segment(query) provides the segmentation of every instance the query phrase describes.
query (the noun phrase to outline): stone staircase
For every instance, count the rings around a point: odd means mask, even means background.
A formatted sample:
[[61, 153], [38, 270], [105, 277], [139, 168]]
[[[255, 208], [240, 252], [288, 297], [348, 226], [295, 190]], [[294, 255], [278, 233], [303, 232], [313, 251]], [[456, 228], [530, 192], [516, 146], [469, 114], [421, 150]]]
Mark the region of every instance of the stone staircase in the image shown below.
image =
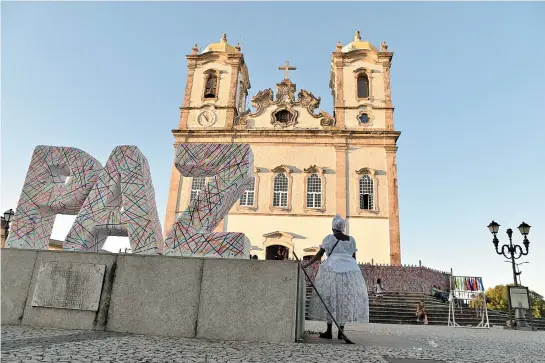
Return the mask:
[[[425, 302], [428, 313], [428, 323], [431, 325], [448, 325], [449, 304], [441, 302], [433, 297], [423, 293], [397, 292], [388, 292], [383, 298], [383, 302], [377, 302], [373, 294], [370, 294], [370, 323], [398, 324], [417, 324], [415, 313], [417, 304], [422, 300]], [[456, 308], [455, 315], [456, 322], [461, 326], [477, 326], [481, 320], [472, 308]], [[508, 319], [507, 313], [489, 310], [488, 313], [490, 325], [501, 326], [505, 326]], [[540, 330], [545, 330], [545, 319], [534, 319], [534, 325]], [[307, 286], [306, 316], [308, 316], [308, 310], [309, 300], [312, 293], [312, 288]]]

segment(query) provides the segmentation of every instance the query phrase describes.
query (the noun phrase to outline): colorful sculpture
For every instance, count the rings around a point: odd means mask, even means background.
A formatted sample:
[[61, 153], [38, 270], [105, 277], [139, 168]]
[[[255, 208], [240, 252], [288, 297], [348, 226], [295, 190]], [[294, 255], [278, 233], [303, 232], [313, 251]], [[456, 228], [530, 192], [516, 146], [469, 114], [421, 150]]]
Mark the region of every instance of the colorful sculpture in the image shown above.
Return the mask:
[[61, 214], [74, 215], [78, 213], [102, 170], [102, 165], [90, 155], [77, 148], [48, 146], [40, 145], [35, 148], [26, 177], [21, 195], [6, 243], [6, 247], [32, 249], [47, 249], [51, 235], [56, 215]]
[[211, 256], [235, 258], [248, 258], [249, 250], [251, 246], [246, 236], [242, 233], [213, 232], [214, 228], [218, 225], [253, 180], [254, 167], [253, 154], [248, 144], [177, 144], [176, 149], [175, 166], [184, 177], [214, 177], [189, 205], [176, 221], [171, 230], [166, 234], [164, 255], [199, 256]]
[[148, 163], [145, 157], [136, 146], [117, 146], [112, 152], [103, 170], [98, 176], [98, 180], [90, 192], [65, 240], [64, 249], [68, 250], [89, 251], [95, 252], [100, 250], [108, 236], [128, 236], [133, 254], [156, 254], [158, 246], [162, 245], [163, 240], [155, 200], [155, 195]]
[[138, 254], [156, 254], [163, 248], [166, 255], [227, 257], [234, 258], [247, 258], [251, 245], [243, 233], [212, 232], [253, 181], [253, 154], [248, 144], [178, 144], [176, 148], [176, 167], [184, 177], [214, 177], [198, 195], [177, 220], [168, 234], [164, 246], [155, 200], [155, 195], [147, 160], [136, 146], [118, 146], [112, 152], [104, 168], [99, 162], [81, 150], [67, 147], [41, 146], [36, 147], [30, 165], [6, 246], [18, 248], [47, 249], [56, 214], [78, 214], [62, 247], [67, 250], [96, 252], [100, 250], [108, 236], [128, 236], [132, 252]]

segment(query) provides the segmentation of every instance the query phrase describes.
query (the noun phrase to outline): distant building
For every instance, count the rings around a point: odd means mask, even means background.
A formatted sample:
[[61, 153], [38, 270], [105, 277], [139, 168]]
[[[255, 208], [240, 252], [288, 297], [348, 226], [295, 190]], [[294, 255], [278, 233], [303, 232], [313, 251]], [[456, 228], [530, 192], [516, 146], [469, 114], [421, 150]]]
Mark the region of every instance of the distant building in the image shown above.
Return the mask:
[[[260, 91], [251, 100], [254, 111], [247, 108], [250, 74], [240, 46], [228, 45], [226, 35], [200, 52], [196, 45], [188, 56], [188, 75], [178, 128], [173, 131], [176, 143], [249, 143], [254, 153], [255, 167], [254, 183], [243, 195], [215, 230], [220, 231], [244, 232], [254, 246], [264, 249], [256, 253], [260, 259], [282, 259], [292, 256], [293, 249], [301, 258], [314, 253], [314, 249], [331, 230], [331, 219], [337, 213], [348, 219], [349, 234], [355, 237], [360, 251], [357, 256], [360, 262], [401, 264], [396, 153], [400, 132], [395, 130], [390, 85], [390, 68], [393, 55], [384, 41], [379, 50], [356, 33], [354, 40], [345, 46], [339, 42], [331, 57], [329, 84], [334, 103], [333, 114], [318, 109], [321, 99], [303, 89], [298, 92], [287, 72], [297, 69], [288, 63], [280, 68], [286, 73], [274, 92], [271, 88]], [[168, 231], [174, 221], [206, 185], [207, 178], [182, 177], [177, 169], [173, 167], [164, 228]], [[256, 66], [258, 72], [269, 71]]]

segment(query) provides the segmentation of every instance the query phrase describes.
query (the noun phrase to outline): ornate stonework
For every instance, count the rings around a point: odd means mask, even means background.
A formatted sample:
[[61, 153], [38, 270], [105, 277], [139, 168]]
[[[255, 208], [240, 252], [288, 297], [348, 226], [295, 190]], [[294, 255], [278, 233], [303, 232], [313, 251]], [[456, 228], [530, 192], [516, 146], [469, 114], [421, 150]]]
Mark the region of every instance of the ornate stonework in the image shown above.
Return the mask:
[[[299, 112], [294, 109], [292, 105], [288, 103], [289, 104], [281, 104], [276, 110], [271, 113], [271, 124], [276, 127], [287, 127], [297, 125], [298, 121]], [[280, 115], [285, 115], [285, 117], [280, 118]]]
[[[271, 125], [278, 127], [287, 127], [295, 125], [298, 123], [299, 112], [293, 107], [298, 106], [305, 108], [311, 117], [320, 121], [320, 126], [334, 126], [336, 122], [334, 117], [330, 114], [322, 110], [316, 111], [320, 104], [322, 98], [314, 96], [311, 92], [304, 89], [300, 90], [297, 96], [297, 101], [295, 97], [296, 86], [289, 80], [284, 80], [277, 85], [276, 99], [271, 88], [259, 92], [251, 100], [252, 106], [257, 110], [253, 113], [249, 110], [238, 115], [235, 120], [235, 125], [247, 126], [250, 119], [260, 116], [269, 108], [274, 107], [271, 113]], [[281, 122], [277, 120], [276, 115], [283, 110], [290, 112], [290, 116], [288, 122]]]
[[[356, 117], [356, 118], [360, 127], [368, 128], [374, 126], [373, 121], [376, 117], [372, 114], [372, 110], [366, 107], [364, 108], [360, 108], [360, 109]], [[367, 115], [367, 122], [362, 121], [362, 117], [363, 115]]]

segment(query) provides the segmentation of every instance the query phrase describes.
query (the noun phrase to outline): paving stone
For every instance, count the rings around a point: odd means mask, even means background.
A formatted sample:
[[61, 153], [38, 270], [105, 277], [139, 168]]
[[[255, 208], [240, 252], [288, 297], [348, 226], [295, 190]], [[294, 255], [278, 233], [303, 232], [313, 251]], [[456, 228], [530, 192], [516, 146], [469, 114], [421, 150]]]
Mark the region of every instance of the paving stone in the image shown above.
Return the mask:
[[[194, 362], [198, 363], [219, 362], [246, 362], [251, 363], [282, 362], [324, 362], [339, 361], [344, 362], [405, 363], [424, 361], [428, 363], [435, 361], [459, 363], [486, 362], [545, 362], [545, 332], [519, 332], [498, 329], [484, 330], [430, 326], [364, 324], [346, 326], [346, 335], [357, 344], [347, 345], [337, 339], [321, 345], [318, 337], [312, 336], [314, 344], [283, 344], [241, 342], [159, 337], [100, 332], [77, 331], [16, 326], [2, 326], [2, 362], [138, 362], [142, 363], [169, 362]], [[306, 329], [315, 332], [323, 330], [325, 323], [306, 321]]]

